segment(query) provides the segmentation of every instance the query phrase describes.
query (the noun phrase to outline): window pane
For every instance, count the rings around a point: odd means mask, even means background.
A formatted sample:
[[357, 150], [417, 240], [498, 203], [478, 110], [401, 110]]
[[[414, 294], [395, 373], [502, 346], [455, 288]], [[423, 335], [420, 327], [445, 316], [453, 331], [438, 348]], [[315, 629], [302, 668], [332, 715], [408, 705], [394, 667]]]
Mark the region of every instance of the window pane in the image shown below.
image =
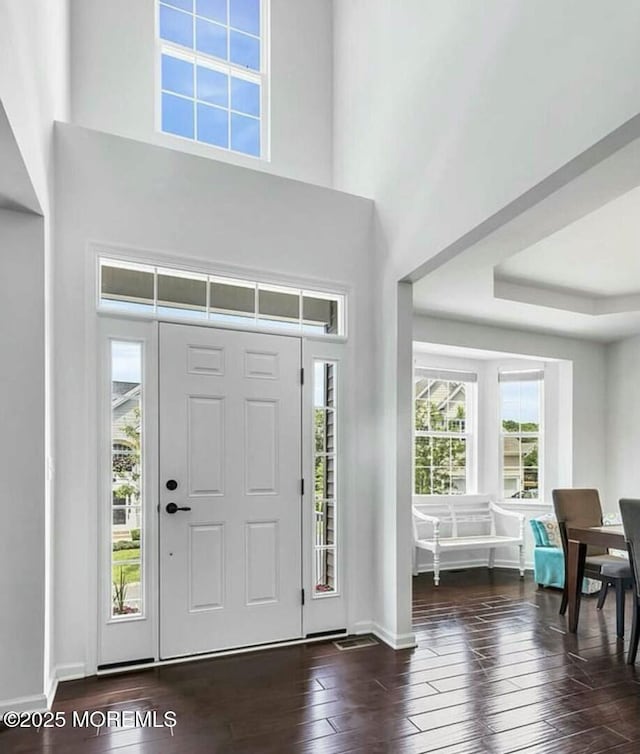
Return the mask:
[[231, 148], [236, 151], [255, 156], [260, 156], [260, 121], [256, 119], [233, 113], [231, 115]]
[[316, 453], [326, 453], [326, 413], [324, 409], [320, 408], [315, 408], [315, 449]]
[[153, 272], [102, 265], [101, 270], [101, 299], [115, 299], [153, 305], [154, 299], [154, 276]]
[[158, 306], [176, 306], [182, 308], [201, 310], [206, 310], [206, 280], [191, 279], [186, 277], [158, 274], [157, 288]]
[[143, 468], [141, 455], [142, 445], [142, 346], [139, 342], [111, 341], [111, 490], [110, 499], [112, 508], [111, 515], [111, 613], [113, 617], [140, 613], [142, 609], [142, 512]]
[[193, 0], [162, 0], [162, 3], [168, 5], [184, 10], [188, 12], [192, 12], [193, 8]]
[[194, 138], [194, 120], [193, 101], [181, 98], [167, 93], [162, 93], [162, 130], [167, 133], [170, 133], [188, 138]]
[[201, 52], [226, 60], [227, 58], [227, 31], [226, 27], [198, 18], [196, 21], [196, 49]]
[[197, 15], [203, 16], [209, 19], [223, 24], [227, 24], [227, 0], [196, 0], [196, 11]]
[[299, 321], [300, 313], [300, 299], [299, 295], [263, 289], [259, 289], [259, 314], [263, 317], [272, 317], [280, 319]]
[[422, 495], [431, 494], [431, 477], [429, 468], [415, 466], [415, 494]]
[[193, 48], [193, 18], [191, 15], [169, 7], [162, 5], [160, 7], [160, 37], [166, 40], [189, 48]]
[[228, 75], [205, 67], [197, 66], [197, 96], [200, 100], [227, 108], [228, 106]]
[[431, 466], [431, 438], [427, 437], [417, 437], [415, 441], [415, 462], [416, 466], [424, 467]]
[[235, 77], [231, 77], [231, 109], [256, 116], [260, 116], [260, 87], [258, 84]]
[[255, 317], [255, 288], [252, 286], [244, 286], [224, 283], [216, 281], [210, 283], [210, 309], [225, 313], [232, 313], [238, 315]]
[[333, 300], [323, 299], [305, 295], [303, 298], [303, 321], [305, 325], [317, 325], [321, 326], [323, 332], [330, 333], [336, 333], [338, 326], [338, 304], [337, 300]]
[[186, 61], [163, 54], [162, 57], [162, 89], [167, 90], [190, 97], [193, 97], [193, 65]]
[[425, 400], [420, 399], [415, 401], [415, 429], [418, 431], [426, 431], [429, 427], [429, 402]]
[[258, 71], [260, 70], [260, 40], [237, 31], [230, 30], [230, 59], [234, 64]]
[[236, 28], [258, 36], [260, 35], [260, 0], [230, 0], [230, 25]]
[[222, 147], [228, 147], [228, 111], [198, 103], [197, 107], [198, 117], [198, 140], [203, 142]]
[[333, 500], [321, 500], [317, 499], [315, 505], [315, 522], [316, 526], [315, 535], [315, 545], [323, 547], [335, 545], [335, 505]]

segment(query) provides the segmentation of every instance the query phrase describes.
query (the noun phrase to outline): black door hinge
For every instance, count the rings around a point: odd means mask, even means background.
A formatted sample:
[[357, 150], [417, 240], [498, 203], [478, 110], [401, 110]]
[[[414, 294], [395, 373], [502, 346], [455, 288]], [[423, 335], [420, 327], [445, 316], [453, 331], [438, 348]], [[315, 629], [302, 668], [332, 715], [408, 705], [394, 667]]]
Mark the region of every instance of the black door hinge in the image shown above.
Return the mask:
[[305, 481], [303, 477], [300, 481], [300, 487], [301, 493], [300, 491], [301, 496], [304, 496], [305, 492]]
[[301, 591], [301, 604], [304, 605], [305, 603], [305, 592], [304, 587]]
[[304, 368], [301, 368], [300, 371], [300, 384], [303, 385], [304, 385]]

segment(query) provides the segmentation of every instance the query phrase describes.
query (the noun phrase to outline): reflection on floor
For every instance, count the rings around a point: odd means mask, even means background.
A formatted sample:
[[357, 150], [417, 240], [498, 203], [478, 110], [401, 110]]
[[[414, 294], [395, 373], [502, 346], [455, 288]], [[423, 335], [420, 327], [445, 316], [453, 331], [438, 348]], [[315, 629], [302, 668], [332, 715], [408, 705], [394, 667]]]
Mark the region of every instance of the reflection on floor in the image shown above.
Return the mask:
[[640, 670], [624, 665], [624, 645], [615, 638], [615, 601], [612, 594], [602, 614], [597, 612], [594, 598], [584, 600], [578, 637], [565, 635], [565, 620], [558, 615], [559, 591], [537, 590], [529, 577], [522, 583], [515, 572], [478, 570], [444, 574], [438, 590], [427, 573], [414, 579], [414, 619], [419, 648], [395, 653], [382, 644], [341, 652], [329, 642], [190, 663], [106, 678], [69, 682], [60, 685], [54, 708], [71, 720], [71, 712], [100, 710], [157, 711], [158, 725], [167, 711], [174, 711], [178, 720], [172, 735], [170, 727], [105, 728], [96, 736], [93, 729], [70, 727], [37, 731], [0, 729], [0, 749], [3, 753], [62, 752], [72, 754], [112, 751], [118, 754], [240, 754], [320, 753], [403, 754], [437, 751], [443, 754], [501, 753], [514, 752], [559, 754], [607, 752], [614, 754], [637, 754], [640, 750]]

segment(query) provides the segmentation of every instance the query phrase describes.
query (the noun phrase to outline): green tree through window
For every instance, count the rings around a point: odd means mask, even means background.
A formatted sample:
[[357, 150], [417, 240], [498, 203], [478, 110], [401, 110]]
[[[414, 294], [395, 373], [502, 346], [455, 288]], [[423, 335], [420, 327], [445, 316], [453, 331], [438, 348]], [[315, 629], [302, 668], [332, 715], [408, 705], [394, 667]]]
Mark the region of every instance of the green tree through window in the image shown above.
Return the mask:
[[415, 413], [414, 494], [464, 494], [467, 489], [467, 387], [465, 383], [447, 380], [418, 378], [416, 382], [415, 397]]

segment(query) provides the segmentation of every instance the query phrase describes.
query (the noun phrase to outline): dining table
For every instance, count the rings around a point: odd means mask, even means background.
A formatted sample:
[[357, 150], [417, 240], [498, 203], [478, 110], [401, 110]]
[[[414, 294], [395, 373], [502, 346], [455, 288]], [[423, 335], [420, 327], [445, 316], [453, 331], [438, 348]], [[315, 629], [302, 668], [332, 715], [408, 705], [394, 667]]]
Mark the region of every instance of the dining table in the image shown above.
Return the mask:
[[622, 525], [605, 525], [590, 527], [567, 527], [568, 553], [567, 566], [568, 608], [568, 628], [570, 633], [577, 633], [581, 598], [581, 588], [584, 572], [587, 547], [593, 545], [604, 548], [610, 548], [622, 550], [627, 550], [624, 532]]

